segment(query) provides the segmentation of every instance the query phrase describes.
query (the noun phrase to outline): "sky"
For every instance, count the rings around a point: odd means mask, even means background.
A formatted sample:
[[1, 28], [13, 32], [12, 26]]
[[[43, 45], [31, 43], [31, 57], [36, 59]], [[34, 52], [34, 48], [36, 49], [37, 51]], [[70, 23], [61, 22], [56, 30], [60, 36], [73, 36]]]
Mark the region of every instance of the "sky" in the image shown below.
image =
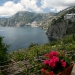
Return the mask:
[[9, 17], [20, 11], [27, 11], [41, 13], [55, 12], [58, 12], [68, 7], [73, 6], [75, 5], [75, 0], [0, 0], [0, 17]]

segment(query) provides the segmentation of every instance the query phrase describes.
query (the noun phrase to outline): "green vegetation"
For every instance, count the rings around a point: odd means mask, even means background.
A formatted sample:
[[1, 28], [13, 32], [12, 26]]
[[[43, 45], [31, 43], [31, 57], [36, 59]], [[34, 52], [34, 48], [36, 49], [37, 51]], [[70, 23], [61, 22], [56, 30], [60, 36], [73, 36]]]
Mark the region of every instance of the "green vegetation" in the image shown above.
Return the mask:
[[[20, 75], [24, 75], [26, 73], [27, 69], [27, 67], [23, 67], [24, 63], [20, 61], [24, 61], [25, 63], [25, 61], [28, 62], [29, 67], [30, 66], [34, 66], [36, 67], [29, 68], [29, 70], [28, 74], [30, 75], [31, 73], [35, 73], [42, 68], [42, 62], [41, 61], [37, 62], [39, 61], [35, 62], [35, 57], [38, 58], [38, 56], [41, 56], [47, 53], [48, 53], [53, 50], [56, 50], [60, 52], [64, 50], [64, 51], [69, 52], [70, 51], [74, 51], [69, 54], [73, 54], [69, 56], [71, 57], [72, 55], [72, 60], [75, 60], [75, 54], [74, 56], [75, 52], [75, 34], [73, 34], [71, 35], [66, 36], [60, 40], [56, 41], [51, 41], [53, 42], [47, 43], [46, 44], [39, 46], [41, 45], [31, 43], [31, 44], [28, 48], [24, 49], [21, 49], [17, 51], [17, 50], [12, 52], [8, 54], [7, 53], [7, 47], [3, 42], [2, 44], [2, 39], [4, 38], [0, 37], [0, 43], [1, 41], [0, 46], [1, 46], [0, 49], [0, 59], [1, 61], [0, 62], [3, 61], [1, 62], [6, 61], [8, 60], [8, 56], [10, 56], [10, 59], [12, 59], [16, 62], [17, 62], [18, 67], [22, 68], [23, 66], [22, 74]], [[40, 75], [42, 73], [39, 72], [38, 74]], [[2, 51], [3, 54], [1, 54]], [[68, 61], [68, 60], [66, 57], [67, 61]], [[4, 59], [1, 59], [2, 58]]]
[[[71, 35], [66, 36], [60, 40], [56, 41], [52, 41], [52, 42], [39, 46], [41, 45], [33, 44], [33, 43], [28, 47], [30, 48], [24, 49], [23, 49], [16, 51], [10, 53], [11, 59], [14, 59], [16, 61], [20, 61], [24, 60], [28, 61], [31, 66], [35, 66], [37, 67], [30, 68], [29, 72], [28, 73], [28, 74], [35, 73], [42, 68], [42, 62], [37, 62], [39, 61], [35, 62], [34, 59], [35, 61], [34, 57], [36, 57], [44, 55], [46, 53], [48, 53], [53, 50], [56, 50], [60, 52], [63, 51], [69, 52], [70, 51], [74, 51], [69, 53], [71, 54], [68, 56], [73, 58], [72, 59], [74, 62], [75, 58], [75, 54], [74, 56], [75, 52], [75, 37], [74, 36], [75, 34]], [[25, 67], [22, 72], [25, 73], [27, 69], [26, 67]], [[18, 62], [20, 63], [18, 63], [19, 67], [22, 67], [22, 63]], [[66, 58], [64, 59], [67, 59], [68, 63], [70, 61]], [[40, 73], [36, 74], [36, 75], [40, 74], [39, 75], [42, 73], [38, 72]]]
[[68, 51], [75, 50], [75, 40], [74, 33], [73, 35], [69, 35], [60, 40], [56, 41], [53, 41], [49, 43], [42, 45], [41, 46], [36, 44], [32, 44], [28, 47], [30, 48], [24, 49], [20, 49], [22, 50], [15, 51], [11, 53], [10, 54], [13, 59], [17, 61], [20, 61], [28, 59], [30, 62], [31, 63], [33, 64], [34, 57], [36, 57], [38, 53], [38, 56], [40, 56], [46, 53], [47, 53], [52, 50], [60, 50], [58, 51], [64, 50], [68, 50], [66, 51], [70, 50]]
[[71, 27], [68, 28], [66, 32], [67, 35], [74, 33], [75, 33], [75, 23], [71, 23]]
[[0, 75], [3, 75], [1, 71], [0, 70]]
[[0, 37], [0, 65], [6, 64], [2, 62], [4, 62], [8, 60], [8, 55], [7, 50], [8, 46], [4, 43], [3, 42], [3, 37]]
[[[12, 56], [10, 57], [17, 61], [21, 61], [24, 60], [29, 59], [30, 63], [32, 61], [33, 62], [34, 57], [37, 56], [37, 52], [38, 50], [38, 55], [41, 55], [48, 51], [49, 51], [50, 47], [49, 48], [48, 44], [46, 44], [41, 46], [37, 45], [30, 47], [29, 45], [29, 48], [25, 49], [20, 49], [22, 50], [15, 51], [9, 54]], [[32, 45], [32, 44], [31, 43], [31, 45]], [[47, 50], [47, 51], [46, 52], [46, 50]]]

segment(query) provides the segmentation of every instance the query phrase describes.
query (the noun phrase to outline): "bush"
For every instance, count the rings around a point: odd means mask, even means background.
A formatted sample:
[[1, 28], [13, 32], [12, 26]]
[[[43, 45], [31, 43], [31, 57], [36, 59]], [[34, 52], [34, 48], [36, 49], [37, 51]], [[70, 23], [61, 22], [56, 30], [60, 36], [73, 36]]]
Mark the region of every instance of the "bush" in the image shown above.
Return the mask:
[[29, 46], [29, 48], [39, 45], [35, 43], [31, 43]]
[[14, 55], [14, 60], [18, 61], [22, 61], [22, 60], [26, 59], [26, 54], [24, 54], [24, 53], [20, 51], [21, 52], [16, 52]]
[[6, 63], [2, 63], [8, 60], [8, 55], [7, 51], [8, 45], [7, 46], [4, 42], [3, 44], [3, 37], [0, 36], [0, 65], [4, 64]]
[[1, 71], [0, 70], [0, 75], [3, 75]]
[[72, 36], [67, 36], [69, 37], [63, 38], [63, 43], [66, 44], [74, 42], [73, 41], [73, 40]]
[[56, 45], [56, 41], [51, 41], [50, 44], [51, 46]]

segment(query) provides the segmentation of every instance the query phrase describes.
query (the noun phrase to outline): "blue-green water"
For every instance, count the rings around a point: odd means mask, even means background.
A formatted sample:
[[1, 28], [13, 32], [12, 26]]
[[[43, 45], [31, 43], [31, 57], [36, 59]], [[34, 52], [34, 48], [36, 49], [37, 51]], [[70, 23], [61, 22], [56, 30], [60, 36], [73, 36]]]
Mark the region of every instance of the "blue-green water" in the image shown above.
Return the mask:
[[36, 43], [41, 45], [42, 44], [48, 43], [49, 41], [45, 32], [45, 31], [38, 27], [37, 28], [35, 27], [0, 27], [0, 36], [3, 36], [4, 37], [3, 42], [9, 45], [11, 45], [8, 50], [8, 51], [17, 50], [22, 48], [26, 48], [32, 43]]

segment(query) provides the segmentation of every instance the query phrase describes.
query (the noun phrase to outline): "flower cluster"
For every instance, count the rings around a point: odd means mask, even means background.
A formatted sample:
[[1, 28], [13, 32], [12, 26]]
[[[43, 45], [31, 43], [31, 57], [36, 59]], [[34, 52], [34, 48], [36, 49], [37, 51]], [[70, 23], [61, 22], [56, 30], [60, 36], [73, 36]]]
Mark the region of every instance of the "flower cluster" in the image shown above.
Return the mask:
[[58, 73], [56, 72], [61, 71], [67, 67], [67, 63], [64, 59], [62, 55], [64, 55], [62, 54], [64, 53], [60, 54], [56, 51], [52, 51], [48, 54], [43, 55], [48, 58], [45, 60], [44, 59], [44, 64], [46, 67], [44, 68], [49, 69], [51, 69], [54, 73]]

